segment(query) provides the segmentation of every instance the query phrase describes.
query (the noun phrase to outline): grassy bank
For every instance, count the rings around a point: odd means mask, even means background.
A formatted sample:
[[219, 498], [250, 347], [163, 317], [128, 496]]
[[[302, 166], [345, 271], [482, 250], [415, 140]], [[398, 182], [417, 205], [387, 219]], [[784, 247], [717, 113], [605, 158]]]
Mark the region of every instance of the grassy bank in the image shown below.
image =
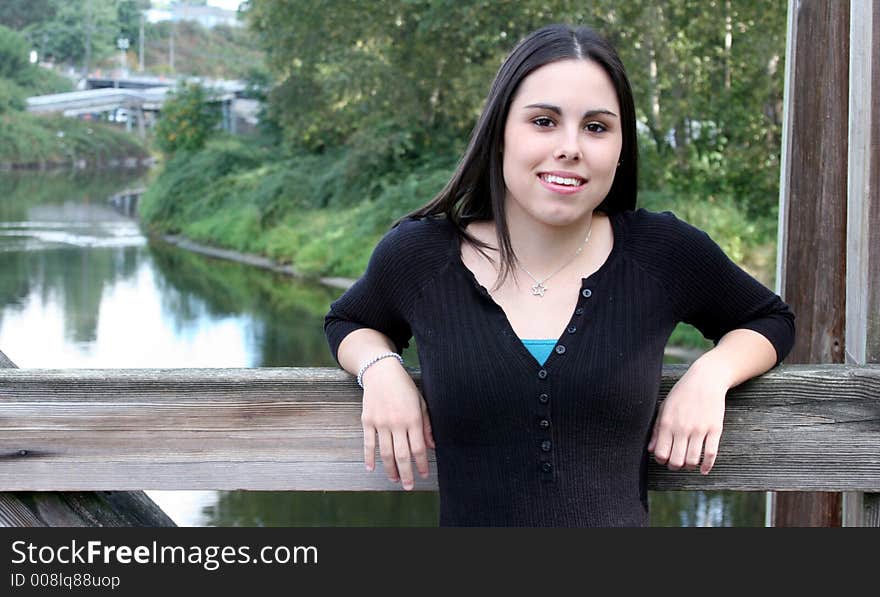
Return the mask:
[[[375, 244], [398, 216], [425, 203], [444, 186], [454, 166], [437, 160], [411, 165], [402, 171], [381, 176], [365, 176], [354, 167], [353, 157], [345, 152], [279, 157], [272, 150], [235, 139], [214, 140], [201, 152], [176, 154], [166, 165], [140, 202], [142, 220], [156, 233], [179, 234], [205, 244], [267, 256], [280, 263], [289, 264], [310, 277], [333, 276], [356, 278], [363, 272]], [[669, 210], [710, 234], [729, 256], [770, 287], [774, 286], [776, 220], [748, 218], [730, 199], [679, 197], [660, 192], [641, 192], [639, 205], [655, 211]], [[687, 326], [680, 326], [673, 339], [676, 344], [701, 348], [707, 345], [698, 332]]]
[[140, 162], [149, 157], [147, 150], [135, 136], [104, 124], [57, 116], [39, 116], [23, 112], [13, 111], [0, 115], [0, 168], [8, 169], [19, 168], [45, 168], [65, 166], [80, 168], [97, 168], [121, 165], [126, 160]]
[[422, 204], [441, 188], [453, 167], [435, 162], [414, 166], [408, 173], [367, 179], [351, 165], [351, 157], [342, 152], [278, 158], [271, 149], [245, 144], [235, 139], [214, 140], [202, 152], [178, 153], [164, 165], [163, 171], [141, 200], [140, 210], [143, 221], [156, 232], [181, 234], [195, 241], [249, 253], [265, 255], [280, 263], [291, 264], [308, 276], [357, 277], [362, 273], [374, 245], [396, 217]]

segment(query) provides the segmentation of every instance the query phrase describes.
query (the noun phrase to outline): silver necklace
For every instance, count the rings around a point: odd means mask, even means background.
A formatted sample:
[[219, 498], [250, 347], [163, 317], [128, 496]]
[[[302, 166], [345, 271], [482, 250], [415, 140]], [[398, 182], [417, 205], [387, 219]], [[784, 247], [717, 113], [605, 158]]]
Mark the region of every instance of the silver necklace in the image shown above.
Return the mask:
[[586, 237], [584, 241], [571, 258], [566, 261], [562, 266], [552, 273], [541, 280], [538, 279], [527, 270], [522, 264], [518, 262], [520, 267], [530, 276], [535, 283], [531, 288], [532, 295], [542, 297], [548, 289], [544, 283], [557, 273], [563, 269], [573, 261], [582, 251], [590, 239], [592, 228], [592, 220], [591, 218], [590, 226]]

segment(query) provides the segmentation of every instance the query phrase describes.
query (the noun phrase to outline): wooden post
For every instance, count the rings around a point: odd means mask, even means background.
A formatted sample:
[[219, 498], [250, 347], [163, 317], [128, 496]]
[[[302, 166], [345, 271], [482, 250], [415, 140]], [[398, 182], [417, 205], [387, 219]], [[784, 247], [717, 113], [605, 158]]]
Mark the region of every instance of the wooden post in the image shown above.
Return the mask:
[[[852, 2], [850, 21], [850, 49], [849, 146], [847, 212], [847, 280], [845, 356], [847, 364], [861, 365], [880, 362], [880, 46], [880, 1], [861, 0]], [[843, 526], [876, 525], [880, 510], [880, 494], [844, 493]]]
[[[0, 492], [0, 526], [15, 527], [33, 527], [56, 526], [76, 527], [89, 526], [134, 526], [167, 527], [177, 525], [142, 491], [105, 491], [95, 492]], [[0, 350], [0, 368], [17, 368], [15, 364]]]
[[[786, 363], [843, 363], [845, 346], [846, 263], [848, 110], [849, 102], [849, 34], [850, 4], [848, 0], [789, 0], [788, 48], [786, 62], [785, 107], [781, 185], [779, 269], [778, 284], [782, 295], [796, 313], [797, 339]], [[841, 526], [842, 495], [838, 493], [777, 493], [771, 499], [770, 517], [774, 526]]]

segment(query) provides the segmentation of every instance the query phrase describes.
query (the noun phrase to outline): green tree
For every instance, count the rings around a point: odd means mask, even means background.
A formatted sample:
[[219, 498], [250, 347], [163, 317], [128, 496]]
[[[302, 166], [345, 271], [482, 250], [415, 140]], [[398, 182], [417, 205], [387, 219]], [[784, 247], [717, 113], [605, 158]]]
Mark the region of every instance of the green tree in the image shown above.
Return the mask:
[[782, 83], [786, 3], [763, 3], [752, 0], [629, 0], [596, 0], [587, 4], [568, 0], [434, 1], [378, 0], [368, 5], [340, 0], [251, 0], [244, 14], [264, 45], [276, 83], [269, 96], [269, 111], [283, 129], [286, 144], [318, 150], [346, 145], [350, 152], [349, 172], [376, 174], [397, 170], [425, 155], [457, 154], [474, 122], [494, 72], [517, 39], [537, 27], [556, 21], [590, 25], [611, 40], [619, 51], [631, 78], [642, 132], [643, 187], [707, 196], [726, 195], [756, 212], [768, 213], [776, 203], [781, 129]]
[[69, 81], [50, 71], [30, 64], [28, 58], [28, 43], [22, 35], [5, 27], [0, 24], [0, 111], [24, 109], [26, 96], [67, 91], [72, 87]]
[[10, 111], [15, 111], [24, 109], [25, 105], [25, 98], [26, 94], [21, 88], [13, 82], [7, 79], [0, 78], [0, 115]]
[[29, 66], [28, 53], [28, 45], [26, 39], [18, 33], [4, 26], [0, 25], [0, 78], [16, 79], [20, 74], [24, 70]]
[[209, 95], [205, 88], [197, 84], [184, 84], [172, 93], [171, 97], [164, 103], [156, 129], [156, 139], [161, 150], [169, 155], [181, 150], [195, 151], [202, 148], [218, 123], [219, 116], [216, 108], [208, 103]]
[[57, 9], [57, 0], [3, 0], [0, 4], [0, 24], [15, 30], [21, 30], [28, 26], [45, 22], [53, 19]]
[[90, 66], [96, 61], [113, 53], [116, 49], [116, 40], [120, 32], [117, 5], [117, 0], [83, 0], [74, 2], [57, 2], [57, 11], [53, 19], [27, 28], [27, 35], [39, 49], [41, 56], [51, 56], [56, 62], [77, 63]]
[[602, 0], [594, 5], [599, 26], [618, 48], [631, 76], [640, 120], [648, 134], [642, 147], [649, 182], [653, 188], [667, 186], [680, 191], [732, 195], [747, 208], [766, 213], [776, 203], [781, 129], [782, 82], [786, 8], [785, 3], [760, 3], [749, 0], [710, 0], [698, 3], [687, 0], [634, 0], [624, 3]]
[[130, 47], [135, 48], [140, 34], [140, 21], [142, 12], [150, 8], [151, 4], [151, 0], [117, 0], [117, 17], [119, 29], [119, 36], [130, 39]]

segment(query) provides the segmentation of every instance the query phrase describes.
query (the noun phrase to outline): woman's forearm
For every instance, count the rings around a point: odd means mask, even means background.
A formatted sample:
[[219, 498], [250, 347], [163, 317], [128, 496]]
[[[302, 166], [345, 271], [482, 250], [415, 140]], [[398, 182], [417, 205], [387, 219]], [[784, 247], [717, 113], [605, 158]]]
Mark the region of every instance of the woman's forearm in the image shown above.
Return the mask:
[[378, 331], [370, 328], [360, 328], [350, 333], [343, 339], [338, 348], [337, 355], [339, 362], [344, 369], [353, 375], [357, 375], [361, 366], [372, 358], [384, 352], [396, 352], [396, 347], [389, 337]]
[[716, 346], [696, 360], [690, 367], [696, 371], [705, 370], [715, 376], [728, 388], [734, 387], [771, 369], [777, 361], [776, 351], [772, 343], [760, 333], [747, 329], [735, 329], [724, 335]]

